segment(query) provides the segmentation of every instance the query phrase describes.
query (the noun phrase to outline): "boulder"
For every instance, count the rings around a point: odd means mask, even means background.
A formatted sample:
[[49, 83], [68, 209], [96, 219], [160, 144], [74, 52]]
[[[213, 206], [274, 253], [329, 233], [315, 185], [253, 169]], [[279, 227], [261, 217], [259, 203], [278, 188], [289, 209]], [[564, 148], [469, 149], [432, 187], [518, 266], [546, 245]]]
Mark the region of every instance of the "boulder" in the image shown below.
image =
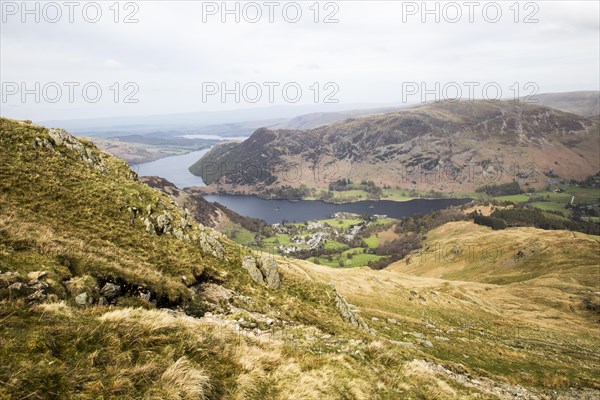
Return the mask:
[[26, 297], [25, 301], [30, 304], [40, 303], [44, 301], [47, 297], [43, 290], [38, 290]]
[[27, 275], [30, 280], [39, 280], [47, 275], [49, 273], [46, 271], [32, 271], [34, 272], [29, 272]]
[[369, 328], [367, 324], [359, 318], [356, 314], [352, 312], [348, 304], [344, 298], [334, 289], [335, 297], [335, 304], [343, 319], [348, 322], [355, 326], [363, 329], [369, 331]]
[[281, 286], [281, 279], [277, 263], [273, 257], [264, 256], [260, 258], [260, 262], [258, 266], [262, 273], [263, 274], [265, 283], [270, 287], [278, 290]]
[[171, 230], [171, 224], [172, 220], [169, 214], [165, 213], [160, 215], [156, 218], [156, 227], [157, 233], [169, 233]]
[[119, 285], [108, 282], [102, 287], [102, 288], [100, 292], [102, 296], [103, 296], [107, 299], [111, 299], [117, 296], [121, 293], [121, 288]]
[[79, 305], [86, 305], [88, 301], [88, 296], [86, 292], [85, 292], [78, 294], [75, 298], [75, 302]]
[[202, 252], [208, 253], [219, 259], [224, 259], [224, 250], [222, 245], [218, 239], [222, 237], [219, 233], [211, 229], [207, 231], [208, 233], [202, 230], [199, 232], [198, 239]]
[[28, 282], [28, 285], [30, 289], [39, 290], [45, 290], [48, 286], [49, 285], [44, 282], [36, 279], [33, 279]]
[[151, 292], [147, 291], [145, 292], [140, 292], [139, 295], [142, 300], [149, 301], [151, 300]]
[[26, 289], [27, 287], [28, 286], [21, 282], [15, 282], [8, 286], [8, 289], [12, 291], [21, 291]]
[[242, 268], [246, 269], [250, 275], [253, 280], [257, 283], [265, 284], [262, 273], [258, 267], [256, 261], [253, 257], [247, 256], [242, 259]]
[[147, 218], [144, 219], [144, 224], [147, 232], [150, 233], [156, 233], [156, 230], [154, 224]]

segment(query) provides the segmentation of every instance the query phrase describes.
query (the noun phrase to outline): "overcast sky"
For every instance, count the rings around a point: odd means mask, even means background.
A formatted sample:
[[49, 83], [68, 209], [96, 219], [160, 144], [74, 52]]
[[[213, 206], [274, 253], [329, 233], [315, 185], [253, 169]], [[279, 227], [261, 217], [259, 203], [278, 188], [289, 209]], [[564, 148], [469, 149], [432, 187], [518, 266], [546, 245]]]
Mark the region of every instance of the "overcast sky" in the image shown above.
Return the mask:
[[[96, 7], [83, 2], [73, 10], [73, 23], [69, 22], [69, 8], [62, 2], [55, 2], [62, 14], [58, 19], [55, 6], [44, 7], [45, 3], [28, 2], [30, 9], [38, 6], [40, 22], [35, 22], [35, 14], [23, 14], [21, 2], [2, 2], [0, 70], [2, 84], [1, 115], [15, 118], [37, 120], [156, 114], [235, 109], [270, 105], [269, 88], [263, 82], [273, 82], [273, 104], [312, 103], [318, 86], [318, 103], [323, 103], [326, 96], [343, 104], [388, 104], [422, 100], [418, 92], [406, 98], [407, 91], [424, 82], [429, 90], [455, 81], [462, 88], [463, 99], [469, 95], [468, 82], [478, 82], [472, 93], [479, 98], [486, 83], [501, 88], [503, 97], [513, 97], [517, 82], [522, 96], [534, 91], [551, 92], [599, 89], [600, 10], [598, 1], [550, 1], [520, 2], [517, 22], [513, 1], [499, 2], [502, 15], [496, 23], [496, 6], [482, 1], [472, 12], [473, 23], [469, 21], [470, 8], [461, 0], [445, 7], [444, 1], [438, 4], [440, 22], [431, 13], [423, 23], [421, 2], [365, 1], [320, 2], [315, 8], [312, 1], [299, 3], [302, 15], [295, 24], [296, 7], [282, 2], [274, 6], [273, 22], [268, 21], [270, 8], [260, 1], [244, 8], [245, 2], [238, 2], [240, 21], [236, 23], [234, 14], [228, 14], [224, 23], [221, 2], [165, 1], [121, 2], [116, 23], [113, 2], [101, 3], [102, 16], [94, 23]], [[237, 81], [248, 89], [238, 103], [232, 93], [223, 101], [218, 92], [212, 96], [208, 90], [221, 90], [209, 82], [224, 83], [233, 90]], [[31, 93], [22, 100], [23, 81], [28, 89], [35, 91], [35, 81], [40, 83], [39, 103]], [[69, 100], [69, 87], [63, 82], [73, 82], [73, 104]], [[255, 4], [263, 13], [258, 22], [252, 23], [257, 17]], [[84, 98], [81, 87], [88, 83], [88, 98]], [[291, 82], [297, 83], [287, 86], [287, 100], [281, 88]], [[138, 103], [123, 102], [127, 94]], [[123, 23], [128, 15], [139, 22]], [[56, 86], [62, 90], [62, 96], [57, 101]], [[323, 23], [326, 16], [339, 22]], [[101, 96], [94, 95], [97, 86], [103, 91]], [[319, 22], [314, 22], [316, 7], [319, 12]], [[455, 96], [453, 86], [445, 95]], [[295, 95], [297, 86], [303, 91], [301, 96]], [[236, 8], [236, 2], [228, 2], [230, 9]], [[262, 89], [261, 97], [255, 90], [257, 85]], [[116, 87], [120, 95], [115, 103]]]

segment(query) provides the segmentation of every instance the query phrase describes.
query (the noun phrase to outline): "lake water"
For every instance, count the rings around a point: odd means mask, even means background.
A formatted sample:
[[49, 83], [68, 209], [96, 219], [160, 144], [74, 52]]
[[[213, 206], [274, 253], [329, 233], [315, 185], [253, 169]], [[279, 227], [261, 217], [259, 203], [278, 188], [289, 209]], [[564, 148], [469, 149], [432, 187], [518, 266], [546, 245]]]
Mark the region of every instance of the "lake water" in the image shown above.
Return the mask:
[[[263, 219], [269, 223], [280, 223], [284, 220], [301, 222], [311, 220], [330, 218], [335, 212], [347, 212], [372, 215], [386, 215], [392, 218], [397, 218], [439, 210], [452, 205], [459, 205], [470, 201], [470, 199], [419, 199], [403, 202], [397, 202], [384, 200], [378, 201], [365, 201], [343, 204], [332, 204], [316, 200], [302, 200], [295, 202], [284, 200], [266, 200], [253, 196], [210, 195], [204, 197], [209, 201], [218, 202], [242, 215]], [[168, 157], [155, 161], [131, 166], [140, 176], [157, 176], [165, 178], [180, 188], [205, 185], [201, 178], [190, 173], [187, 169], [210, 149], [206, 149], [179, 156]]]
[[386, 215], [392, 218], [397, 218], [435, 211], [454, 205], [460, 205], [468, 202], [472, 199], [419, 199], [403, 202], [398, 202], [385, 200], [375, 201], [365, 201], [343, 204], [332, 204], [316, 200], [301, 200], [293, 203], [287, 200], [267, 200], [252, 196], [211, 195], [204, 198], [211, 202], [217, 202], [242, 215], [263, 219], [269, 223], [281, 223], [283, 220], [301, 222], [305, 221], [330, 218], [335, 212], [347, 212], [359, 214], [380, 215]]
[[193, 186], [205, 186], [201, 177], [193, 175], [189, 172], [188, 168], [202, 157], [210, 149], [195, 151], [184, 155], [167, 157], [154, 161], [140, 164], [132, 165], [131, 168], [138, 173], [139, 176], [158, 176], [166, 179], [174, 184], [179, 188], [183, 188]]

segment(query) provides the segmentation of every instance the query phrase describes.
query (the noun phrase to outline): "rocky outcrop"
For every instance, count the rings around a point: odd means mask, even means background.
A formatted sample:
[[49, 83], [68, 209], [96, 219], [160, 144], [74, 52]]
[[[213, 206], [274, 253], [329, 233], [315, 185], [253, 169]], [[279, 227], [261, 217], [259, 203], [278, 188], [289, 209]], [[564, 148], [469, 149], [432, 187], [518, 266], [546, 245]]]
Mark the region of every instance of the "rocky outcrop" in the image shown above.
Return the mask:
[[368, 325], [357, 315], [352, 311], [349, 305], [340, 293], [334, 288], [335, 298], [335, 303], [336, 307], [344, 320], [359, 328], [369, 331]]
[[224, 235], [212, 229], [201, 226], [195, 225], [188, 218], [188, 213], [184, 211], [183, 217], [179, 217], [175, 211], [171, 211], [165, 210], [161, 213], [154, 212], [156, 206], [149, 204], [145, 207], [146, 213], [140, 212], [139, 216], [147, 232], [155, 234], [159, 236], [164, 235], [171, 235], [182, 241], [197, 243], [204, 253], [210, 254], [216, 258], [220, 259], [224, 259], [224, 249], [221, 241], [225, 239]]
[[281, 278], [277, 263], [274, 258], [267, 256], [263, 256], [257, 260], [253, 257], [247, 256], [242, 259], [242, 266], [250, 275], [253, 280], [257, 283], [263, 284], [274, 289], [279, 289], [281, 286]]
[[[91, 147], [86, 146], [78, 139], [63, 129], [52, 128], [47, 131], [51, 139], [49, 142], [46, 138], [43, 142], [37, 137], [34, 143], [34, 146], [41, 144], [45, 147], [49, 147], [53, 150], [58, 151], [55, 146], [63, 146], [78, 153], [82, 160], [94, 168], [103, 172], [108, 171], [98, 152], [94, 152]], [[52, 141], [54, 145], [51, 144]]]
[[110, 300], [121, 294], [121, 289], [120, 285], [115, 284], [108, 282], [101, 288], [100, 294], [108, 300]]
[[214, 230], [210, 229], [203, 230], [201, 226], [198, 235], [198, 241], [203, 252], [208, 253], [219, 259], [224, 259], [224, 251], [223, 246], [219, 240], [224, 240], [225, 238], [222, 234]]
[[24, 299], [27, 304], [35, 304], [45, 302], [48, 298], [50, 286], [46, 281], [47, 276], [47, 272], [43, 271], [35, 271], [28, 274], [26, 278], [21, 276], [17, 273], [13, 272], [7, 272], [0, 275], [0, 300], [5, 299], [13, 300], [19, 298]]
[[260, 270], [257, 266], [256, 259], [253, 257], [247, 256], [242, 259], [242, 266], [249, 274], [252, 279], [257, 283], [264, 284], [264, 279], [262, 274]]
[[264, 276], [264, 280], [267, 285], [272, 288], [277, 289], [281, 287], [281, 279], [277, 263], [273, 257], [267, 256], [262, 256], [258, 265], [258, 266]]

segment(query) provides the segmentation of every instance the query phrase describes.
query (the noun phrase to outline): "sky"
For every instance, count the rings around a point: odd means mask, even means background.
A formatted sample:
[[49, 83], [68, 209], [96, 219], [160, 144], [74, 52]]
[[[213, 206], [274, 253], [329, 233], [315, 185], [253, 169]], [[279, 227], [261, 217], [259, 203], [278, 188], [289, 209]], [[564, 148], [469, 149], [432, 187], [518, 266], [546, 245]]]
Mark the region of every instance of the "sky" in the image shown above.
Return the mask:
[[396, 104], [438, 99], [505, 98], [540, 93], [600, 89], [600, 1], [555, 1], [441, 2], [370, 1], [226, 2], [175, 1], [89, 2], [27, 2], [25, 11], [22, 1], [1, 1], [0, 48], [1, 114], [10, 118], [40, 120], [164, 114], [201, 111], [220, 111], [276, 105], [315, 104], [324, 108], [331, 104]]

